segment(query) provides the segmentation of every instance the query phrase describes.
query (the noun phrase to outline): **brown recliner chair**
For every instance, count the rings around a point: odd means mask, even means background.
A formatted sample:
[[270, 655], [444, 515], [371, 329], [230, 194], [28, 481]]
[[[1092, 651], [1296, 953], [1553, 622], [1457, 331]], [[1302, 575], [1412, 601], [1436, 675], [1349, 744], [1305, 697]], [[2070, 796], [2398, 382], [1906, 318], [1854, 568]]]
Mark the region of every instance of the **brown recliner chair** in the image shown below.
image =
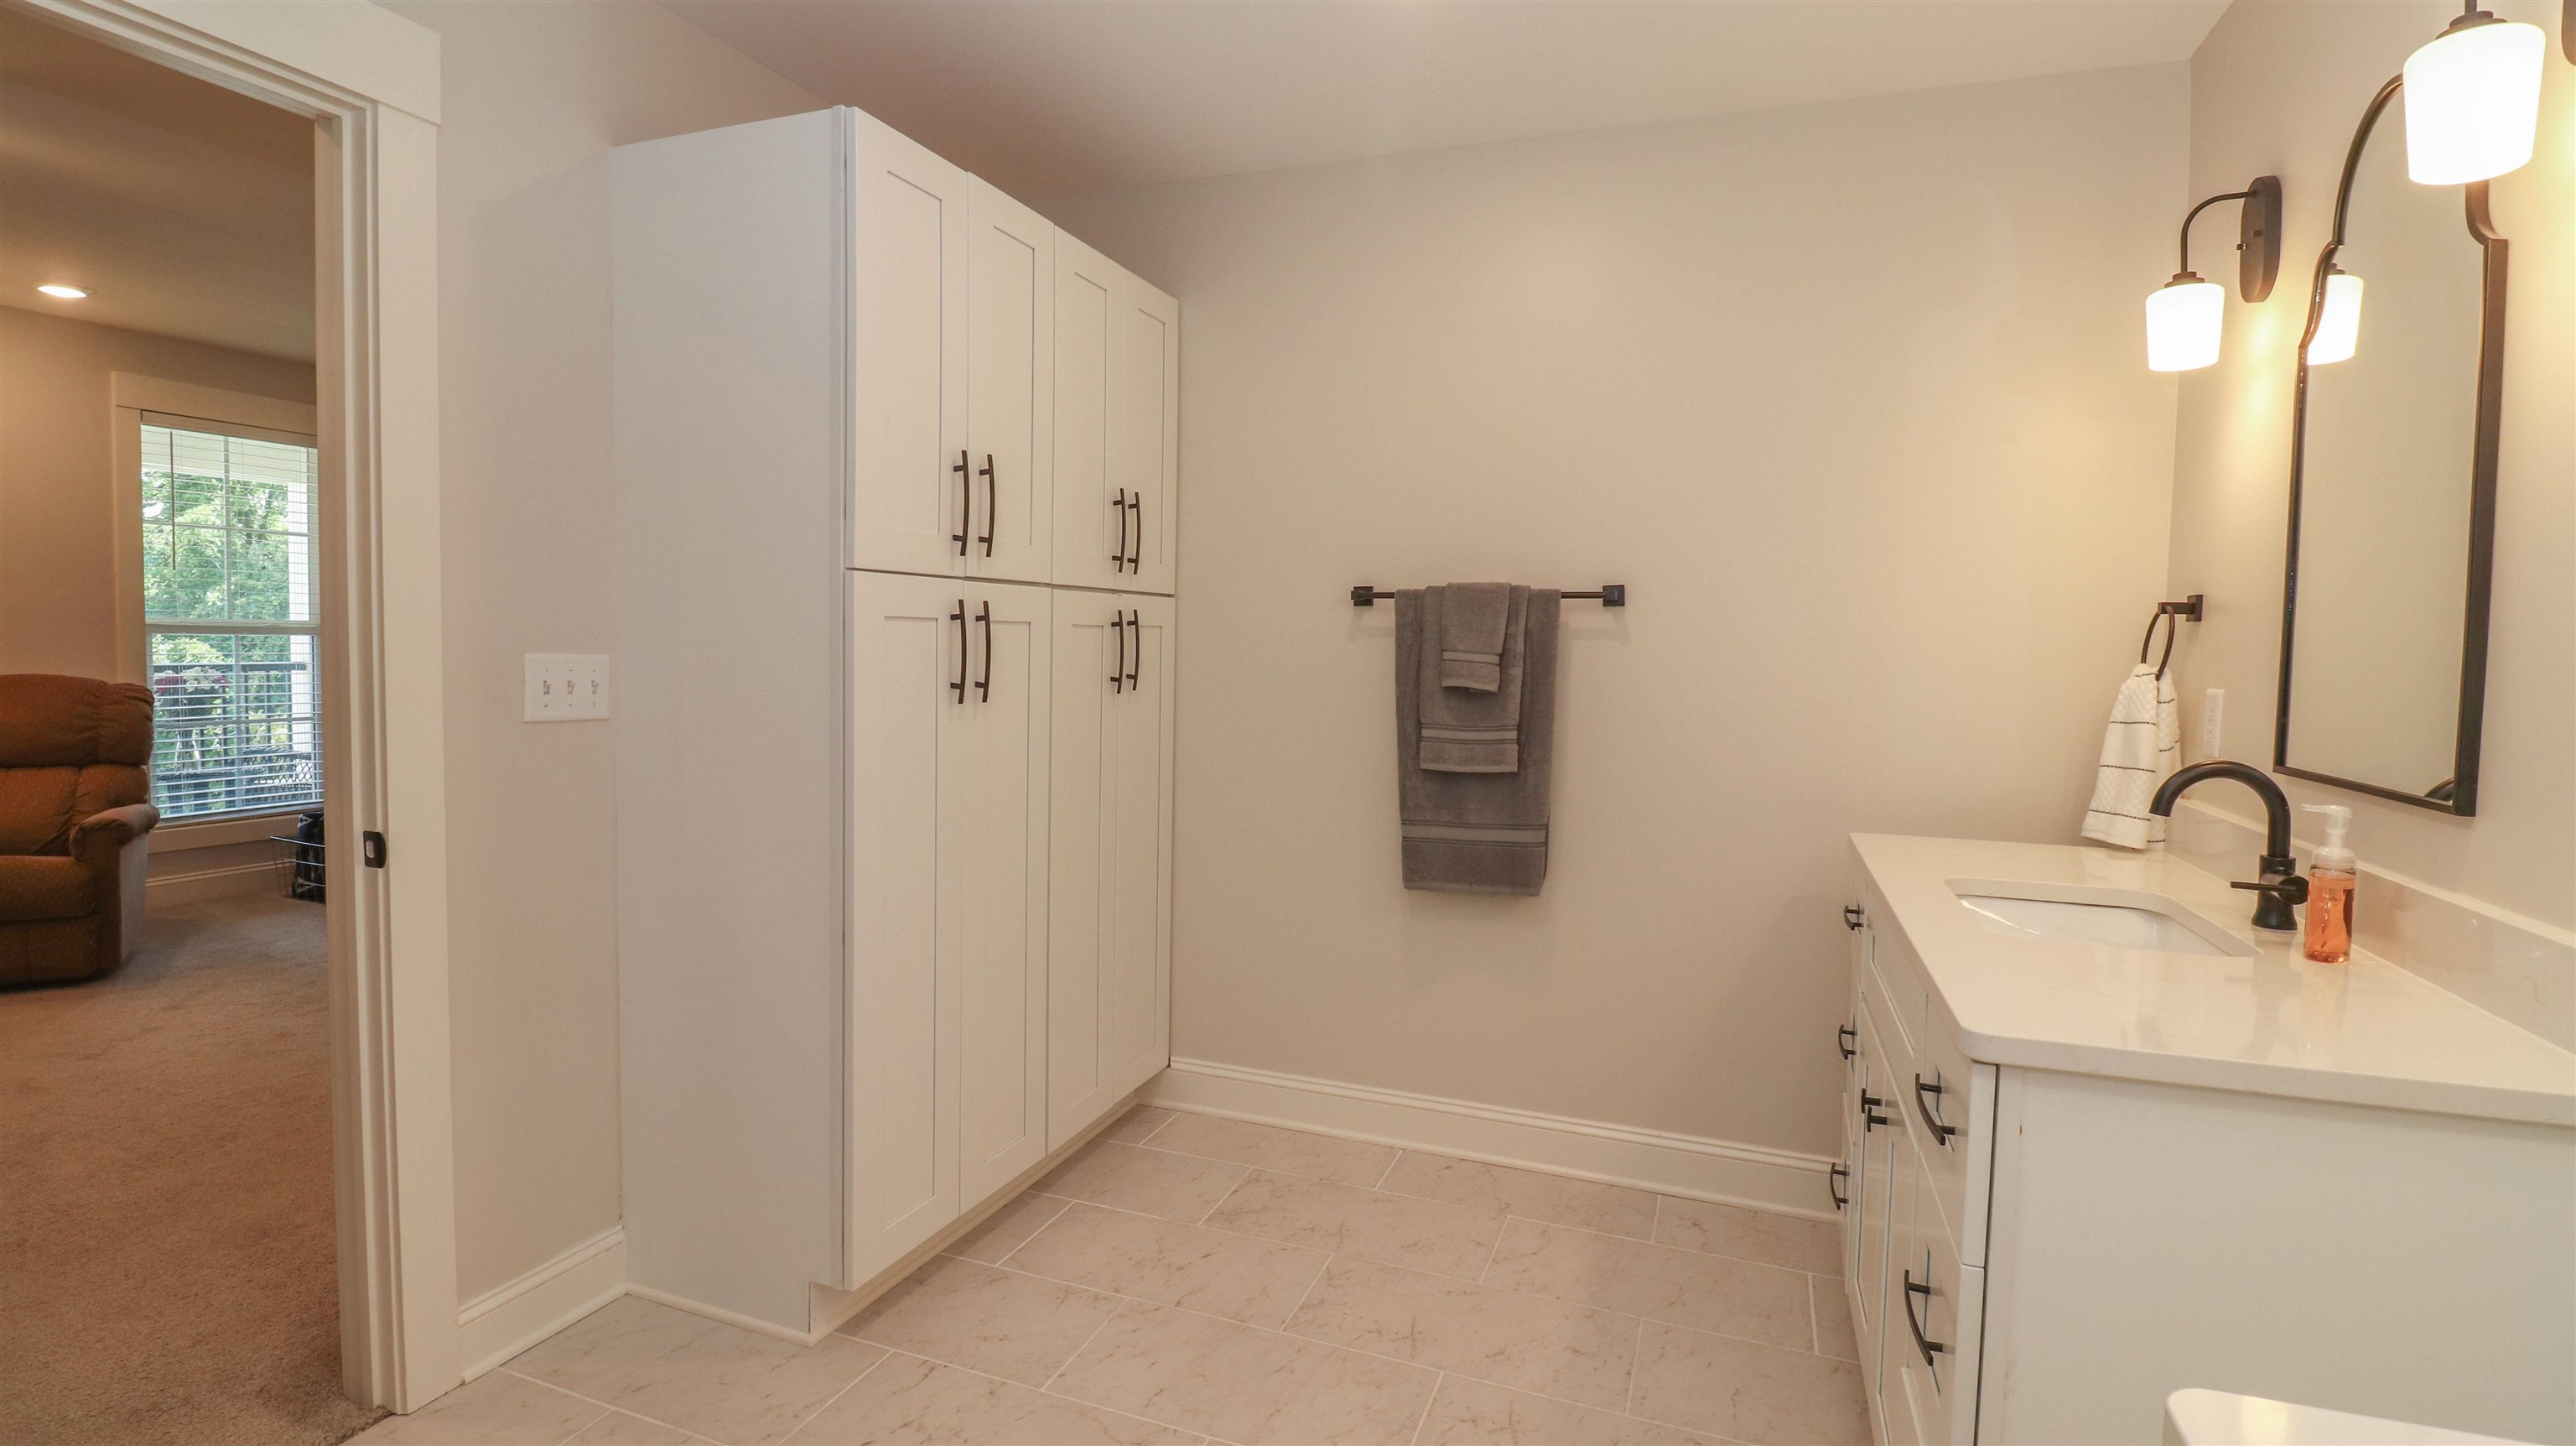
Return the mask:
[[153, 744], [154, 698], [144, 686], [45, 674], [0, 675], [0, 984], [77, 979], [109, 971], [123, 961], [138, 941], [143, 913], [148, 835], [159, 820], [144, 772]]

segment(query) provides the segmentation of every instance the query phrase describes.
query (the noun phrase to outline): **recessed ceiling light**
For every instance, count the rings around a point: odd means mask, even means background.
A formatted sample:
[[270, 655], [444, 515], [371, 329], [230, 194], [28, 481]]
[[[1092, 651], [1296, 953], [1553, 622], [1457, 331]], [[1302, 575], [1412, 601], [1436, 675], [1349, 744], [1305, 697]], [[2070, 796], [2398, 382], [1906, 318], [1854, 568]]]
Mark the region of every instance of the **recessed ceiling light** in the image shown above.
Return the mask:
[[39, 284], [36, 289], [41, 293], [51, 297], [69, 300], [86, 298], [91, 294], [87, 289], [72, 285], [56, 283]]

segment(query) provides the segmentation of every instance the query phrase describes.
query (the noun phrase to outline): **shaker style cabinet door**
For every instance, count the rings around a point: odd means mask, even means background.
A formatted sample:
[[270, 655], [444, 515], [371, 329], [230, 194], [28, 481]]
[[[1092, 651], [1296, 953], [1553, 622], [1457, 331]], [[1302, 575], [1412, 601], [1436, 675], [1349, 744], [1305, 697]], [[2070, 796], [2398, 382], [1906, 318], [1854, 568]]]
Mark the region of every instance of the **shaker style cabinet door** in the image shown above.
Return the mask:
[[1173, 603], [1167, 598], [1133, 594], [1100, 596], [1065, 593], [1057, 605], [1049, 979], [1050, 1149], [1074, 1137], [1168, 1062], [1169, 932]]
[[1051, 580], [1052, 527], [1055, 228], [1036, 213], [979, 178], [968, 178], [968, 347], [967, 436], [970, 528], [965, 562], [968, 575], [1043, 583]]
[[1174, 299], [1123, 271], [1124, 289], [1119, 301], [1115, 353], [1111, 484], [1142, 504], [1136, 508], [1126, 588], [1153, 593], [1172, 593], [1175, 577], [1178, 408], [1179, 306]]
[[957, 580], [848, 572], [848, 970], [846, 1033], [849, 1059], [843, 1288], [855, 1288], [917, 1246], [959, 1215], [959, 1081], [965, 945], [965, 851], [950, 844], [963, 790], [967, 669], [972, 641]]
[[1073, 236], [1059, 232], [1056, 238], [1054, 357], [1054, 479], [1056, 503], [1053, 580], [1057, 583], [1111, 589], [1131, 587], [1130, 554], [1136, 513], [1122, 484], [1112, 484], [1113, 346], [1125, 273]]
[[968, 302], [969, 180], [966, 173], [863, 113], [843, 108], [850, 168], [848, 535], [845, 560], [848, 567], [926, 573], [963, 573], [973, 530], [965, 509], [981, 498], [968, 464]]
[[1048, 843], [1053, 596], [1047, 588], [965, 580], [950, 586], [962, 590], [969, 664], [963, 703], [951, 705], [959, 739], [956, 807], [943, 813], [937, 847], [955, 852], [963, 896], [961, 955], [961, 1184], [964, 1200], [978, 1203], [1042, 1158], [1048, 1149], [1046, 1112]]

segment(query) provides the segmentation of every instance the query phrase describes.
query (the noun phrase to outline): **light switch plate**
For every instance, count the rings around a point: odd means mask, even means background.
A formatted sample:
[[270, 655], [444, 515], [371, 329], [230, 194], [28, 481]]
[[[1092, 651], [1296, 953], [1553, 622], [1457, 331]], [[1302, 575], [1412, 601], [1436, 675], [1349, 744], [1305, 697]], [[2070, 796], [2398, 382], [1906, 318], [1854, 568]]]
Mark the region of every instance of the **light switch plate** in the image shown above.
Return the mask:
[[526, 654], [524, 720], [530, 722], [560, 722], [602, 719], [610, 717], [610, 659], [608, 655]]
[[2212, 688], [2204, 691], [2200, 733], [2200, 761], [2219, 758], [2222, 734], [2224, 690]]

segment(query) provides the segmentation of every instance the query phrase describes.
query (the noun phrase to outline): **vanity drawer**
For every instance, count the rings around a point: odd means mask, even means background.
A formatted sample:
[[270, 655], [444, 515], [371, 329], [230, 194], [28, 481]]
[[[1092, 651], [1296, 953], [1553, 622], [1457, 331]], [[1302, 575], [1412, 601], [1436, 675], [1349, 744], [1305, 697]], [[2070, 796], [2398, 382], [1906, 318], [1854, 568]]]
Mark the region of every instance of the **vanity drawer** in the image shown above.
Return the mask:
[[1954, 1042], [1936, 1010], [1927, 1009], [1920, 1044], [1905, 1075], [1887, 1080], [1907, 1116], [1924, 1157], [1927, 1210], [1936, 1210], [1945, 1231], [1968, 1266], [1984, 1265], [1997, 1083], [1995, 1066], [1971, 1062]]
[[[1900, 1231], [1903, 1249], [1891, 1251], [1885, 1342], [1880, 1391], [1887, 1398], [1882, 1413], [1892, 1422], [1903, 1414], [1923, 1446], [1962, 1446], [1976, 1439], [1984, 1282], [1983, 1269], [1963, 1262], [1927, 1190], [1916, 1192], [1910, 1219]], [[1929, 1159], [1917, 1161], [1929, 1185]], [[1918, 1146], [1929, 1132], [1916, 1131]]]

